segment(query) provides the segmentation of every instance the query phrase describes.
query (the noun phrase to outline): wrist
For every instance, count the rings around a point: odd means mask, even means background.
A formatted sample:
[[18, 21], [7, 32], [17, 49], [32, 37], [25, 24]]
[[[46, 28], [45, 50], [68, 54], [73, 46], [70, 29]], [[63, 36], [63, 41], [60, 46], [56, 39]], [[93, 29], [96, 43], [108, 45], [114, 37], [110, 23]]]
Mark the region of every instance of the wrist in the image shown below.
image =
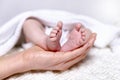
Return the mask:
[[27, 69], [23, 59], [22, 58], [22, 53], [17, 53], [19, 54], [12, 54], [5, 56], [1, 57], [0, 64], [0, 80], [5, 78], [9, 76], [14, 74], [23, 72], [27, 71]]
[[[25, 50], [21, 53], [20, 57], [21, 61], [21, 66], [22, 64], [21, 68], [23, 69], [23, 72], [26, 71], [32, 70], [32, 65], [33, 67], [32, 62], [32, 58], [34, 57], [31, 57], [31, 53], [33, 53], [28, 49], [26, 50]], [[31, 49], [31, 48], [30, 47], [30, 49]]]
[[[24, 69], [26, 71], [32, 70], [36, 70], [37, 68], [38, 67], [40, 71], [40, 65], [39, 67], [37, 63], [37, 62], [40, 63], [40, 61], [37, 61], [39, 56], [41, 50], [42, 52], [43, 50], [43, 49], [37, 46], [34, 46], [30, 48], [24, 51], [23, 50], [22, 57], [23, 62], [22, 60]], [[41, 69], [42, 69], [42, 68], [41, 67]]]
[[20, 53], [20, 55], [18, 55], [19, 61], [17, 66], [19, 67], [19, 73], [22, 72], [28, 71], [31, 70], [30, 64], [30, 60], [28, 59], [26, 59], [26, 51], [22, 51], [24, 52]]
[[24, 54], [20, 53], [16, 53], [18, 54], [13, 54], [13, 56], [11, 56], [11, 60], [8, 62], [12, 64], [11, 65], [10, 67], [12, 71], [11, 70], [12, 73], [10, 74], [14, 74], [23, 72], [27, 71], [26, 65], [24, 61], [22, 55]]

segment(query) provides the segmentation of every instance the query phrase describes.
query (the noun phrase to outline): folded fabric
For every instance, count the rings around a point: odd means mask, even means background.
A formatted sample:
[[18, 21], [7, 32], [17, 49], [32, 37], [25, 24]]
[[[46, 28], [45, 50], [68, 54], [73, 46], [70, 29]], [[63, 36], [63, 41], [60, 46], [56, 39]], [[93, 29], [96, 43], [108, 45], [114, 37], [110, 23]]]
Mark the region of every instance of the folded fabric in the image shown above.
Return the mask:
[[[64, 25], [63, 26], [64, 34], [67, 34], [66, 30], [68, 31], [73, 28], [73, 24], [77, 23], [81, 23], [86, 27], [90, 29], [94, 32], [97, 33], [97, 38], [95, 42], [95, 46], [100, 48], [104, 48], [105, 47], [117, 36], [119, 31], [120, 31], [120, 29], [119, 29], [114, 26], [109, 25], [105, 24], [102, 23], [96, 20], [89, 17], [77, 14], [73, 14], [65, 11], [53, 10], [39, 10], [35, 11], [30, 11], [23, 13], [20, 14], [15, 17], [9, 21], [4, 25], [0, 27], [0, 55], [3, 55], [7, 53], [10, 49], [14, 47], [15, 43], [16, 44], [20, 37], [22, 29], [22, 26], [25, 20], [30, 17], [34, 17], [40, 20], [45, 26], [53, 27], [55, 26], [58, 21], [62, 21]], [[61, 40], [61, 43], [65, 41], [66, 36], [64, 35]], [[46, 33], [50, 32], [50, 29], [47, 27], [46, 29]]]

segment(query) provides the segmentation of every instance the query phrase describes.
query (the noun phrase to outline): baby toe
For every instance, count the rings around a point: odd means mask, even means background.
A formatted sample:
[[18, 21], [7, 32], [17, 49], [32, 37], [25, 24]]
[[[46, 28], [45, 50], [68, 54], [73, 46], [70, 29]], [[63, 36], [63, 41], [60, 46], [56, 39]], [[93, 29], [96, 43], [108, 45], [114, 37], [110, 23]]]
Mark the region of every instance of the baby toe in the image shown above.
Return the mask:
[[81, 46], [84, 42], [82, 39], [79, 39], [79, 46]]
[[53, 30], [50, 32], [56, 34], [58, 31], [57, 30]]
[[55, 27], [54, 30], [59, 30], [60, 28], [59, 27]]
[[55, 33], [51, 33], [50, 36], [51, 38], [56, 36], [56, 34]]
[[51, 39], [50, 37], [50, 41], [56, 41], [58, 39], [56, 37], [52, 37]]
[[82, 36], [82, 40], [85, 41], [86, 40], [86, 36]]
[[81, 28], [80, 32], [81, 30], [81, 33], [83, 33], [87, 30], [85, 28]]
[[86, 35], [86, 32], [82, 32], [81, 35], [84, 36]]

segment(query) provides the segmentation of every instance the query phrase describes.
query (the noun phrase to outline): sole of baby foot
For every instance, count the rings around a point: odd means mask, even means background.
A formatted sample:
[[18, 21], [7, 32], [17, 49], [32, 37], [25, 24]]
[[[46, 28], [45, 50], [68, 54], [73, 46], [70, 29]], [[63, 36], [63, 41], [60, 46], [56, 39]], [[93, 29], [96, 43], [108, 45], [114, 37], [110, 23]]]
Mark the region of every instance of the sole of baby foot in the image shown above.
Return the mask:
[[58, 22], [57, 26], [53, 28], [53, 29], [47, 39], [47, 44], [48, 50], [55, 51], [59, 51], [61, 47], [60, 43], [60, 39], [62, 34], [62, 23]]
[[74, 29], [73, 29], [69, 35], [68, 41], [62, 46], [61, 51], [70, 51], [82, 46], [83, 45], [87, 42], [90, 36], [91, 32], [90, 30], [83, 27], [81, 27], [83, 26], [79, 24], [77, 25], [76, 25]]

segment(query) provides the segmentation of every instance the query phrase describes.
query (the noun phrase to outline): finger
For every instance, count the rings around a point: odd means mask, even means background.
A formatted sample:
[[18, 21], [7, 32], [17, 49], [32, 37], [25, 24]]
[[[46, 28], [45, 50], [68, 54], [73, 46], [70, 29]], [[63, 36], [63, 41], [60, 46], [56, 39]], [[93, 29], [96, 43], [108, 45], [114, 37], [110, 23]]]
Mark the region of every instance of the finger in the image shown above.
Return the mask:
[[84, 54], [77, 57], [76, 58], [69, 61], [65, 63], [64, 64], [64, 68], [65, 70], [69, 68], [75, 64], [79, 62], [84, 59], [86, 58], [84, 57], [86, 57], [88, 53], [91, 48], [90, 46], [85, 52]]
[[85, 53], [84, 52], [90, 47], [93, 46], [95, 40], [96, 34], [92, 34], [90, 39], [88, 43], [87, 43], [82, 47], [71, 52], [66, 53], [63, 55], [63, 59], [64, 61], [68, 61], [72, 59], [76, 58], [76, 57], [81, 55]]
[[[72, 52], [77, 53], [83, 51], [84, 51], [89, 47], [93, 45], [96, 39], [96, 33], [92, 33], [87, 43], [81, 48], [75, 50]], [[87, 45], [89, 46], [86, 46]]]
[[91, 37], [88, 42], [90, 46], [93, 46], [96, 39], [96, 33], [92, 33]]
[[54, 69], [63, 70], [65, 70], [69, 68], [80, 61], [86, 57], [87, 53], [89, 50], [88, 48], [88, 51], [87, 51], [83, 54], [79, 56], [74, 59], [70, 60], [71, 61], [61, 63], [56, 65], [54, 65]]
[[84, 52], [85, 51], [86, 51], [89, 46], [89, 44], [87, 43], [82, 47], [80, 48], [70, 52], [64, 53], [62, 59], [63, 57], [63, 61], [65, 61], [65, 62], [75, 58], [78, 56], [82, 55]]
[[[91, 38], [90, 39], [89, 42], [84, 45], [84, 46], [78, 49], [76, 49], [77, 50], [71, 51], [71, 52], [58, 52], [56, 54], [54, 54], [54, 61], [55, 61], [55, 64], [54, 65], [57, 65], [63, 63], [64, 62], [70, 61], [70, 60], [75, 59], [77, 57], [85, 54], [84, 53], [90, 49], [91, 46], [93, 46], [93, 44], [95, 40], [95, 34], [92, 34]], [[88, 43], [90, 43], [88, 44]], [[87, 54], [87, 53], [86, 54]]]
[[[85, 45], [77, 52], [78, 51], [74, 52], [70, 51], [72, 52], [56, 52], [56, 54], [54, 54], [53, 59], [55, 60], [53, 60], [55, 64], [53, 66], [66, 62], [79, 56], [83, 54], [84, 52], [85, 51], [86, 51], [88, 47], [88, 44]], [[86, 49], [86, 50], [85, 50], [85, 49]]]
[[84, 59], [87, 55], [93, 44], [94, 40], [94, 39], [90, 41], [91, 43], [90, 42], [91, 47], [90, 45], [85, 52], [79, 56], [64, 63], [58, 65], [60, 65], [64, 68], [61, 69], [65, 70], [69, 68], [75, 64], [79, 62]]

